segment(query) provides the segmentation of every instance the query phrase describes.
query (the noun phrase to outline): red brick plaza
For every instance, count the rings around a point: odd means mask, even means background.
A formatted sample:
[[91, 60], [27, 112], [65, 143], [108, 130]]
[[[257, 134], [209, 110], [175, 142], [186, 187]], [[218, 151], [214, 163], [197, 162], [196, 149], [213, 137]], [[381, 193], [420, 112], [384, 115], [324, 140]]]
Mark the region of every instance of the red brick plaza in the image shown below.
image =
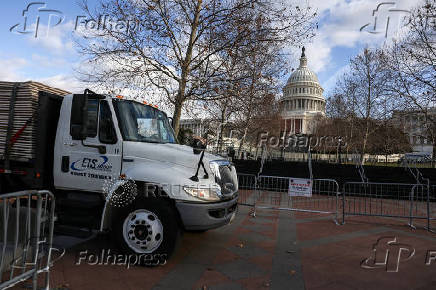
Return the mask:
[[[176, 252], [167, 265], [152, 268], [138, 267], [127, 269], [123, 266], [76, 264], [80, 251], [113, 248], [105, 236], [99, 236], [69, 248], [66, 255], [56, 263], [51, 274], [51, 287], [58, 289], [336, 289], [436, 289], [436, 253], [434, 259], [428, 257], [430, 250], [436, 252], [436, 235], [420, 228], [413, 230], [408, 227], [406, 220], [386, 218], [364, 217], [347, 217], [345, 225], [336, 225], [333, 221], [333, 217], [319, 214], [302, 213], [258, 209], [255, 219], [249, 215], [251, 209], [247, 207], [240, 207], [239, 214], [233, 223], [229, 226], [203, 233], [185, 233]], [[390, 254], [387, 265], [374, 265], [374, 247], [378, 249], [378, 259], [383, 258], [387, 248]], [[398, 252], [400, 256], [397, 271], [395, 269]], [[374, 246], [380, 238], [384, 244]], [[390, 245], [385, 244], [392, 239], [396, 240]], [[405, 247], [405, 251], [398, 251], [399, 247]], [[416, 221], [420, 227], [422, 222]], [[370, 258], [365, 265], [364, 260]], [[430, 265], [425, 264], [430, 259]]]

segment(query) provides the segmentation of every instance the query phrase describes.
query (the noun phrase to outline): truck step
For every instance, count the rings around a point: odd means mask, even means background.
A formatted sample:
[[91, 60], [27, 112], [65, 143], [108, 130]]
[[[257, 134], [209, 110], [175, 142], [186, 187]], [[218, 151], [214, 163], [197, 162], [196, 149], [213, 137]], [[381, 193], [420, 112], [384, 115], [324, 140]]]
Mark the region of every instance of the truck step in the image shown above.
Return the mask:
[[58, 207], [65, 208], [90, 209], [94, 209], [95, 208], [104, 206], [104, 202], [102, 197], [98, 194], [87, 193], [77, 192], [69, 192], [61, 196], [57, 197], [56, 203]]
[[80, 227], [92, 229], [97, 229], [99, 226], [100, 216], [95, 214], [96, 213], [92, 214], [84, 212], [80, 212], [62, 211], [63, 212], [58, 212], [57, 216], [57, 220], [56, 224], [58, 225], [69, 226]]
[[70, 236], [82, 239], [86, 239], [92, 236], [94, 233], [93, 231], [86, 228], [81, 228], [65, 225], [59, 225], [57, 224], [54, 229], [54, 231], [55, 235], [60, 236]]

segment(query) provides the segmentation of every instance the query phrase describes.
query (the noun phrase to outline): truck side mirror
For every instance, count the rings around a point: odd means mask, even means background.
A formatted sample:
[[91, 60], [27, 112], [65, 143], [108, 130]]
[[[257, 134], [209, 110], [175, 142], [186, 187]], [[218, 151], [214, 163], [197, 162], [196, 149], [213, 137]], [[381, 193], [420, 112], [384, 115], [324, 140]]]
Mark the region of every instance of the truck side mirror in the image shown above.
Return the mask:
[[195, 138], [192, 141], [193, 153], [196, 155], [200, 154], [200, 153], [206, 149], [206, 144], [204, 144], [202, 140]]
[[171, 117], [167, 117], [170, 122], [171, 127], [174, 128], [174, 119]]
[[85, 140], [87, 136], [88, 111], [88, 94], [78, 94], [73, 96], [71, 114], [71, 120], [70, 133], [73, 140]]

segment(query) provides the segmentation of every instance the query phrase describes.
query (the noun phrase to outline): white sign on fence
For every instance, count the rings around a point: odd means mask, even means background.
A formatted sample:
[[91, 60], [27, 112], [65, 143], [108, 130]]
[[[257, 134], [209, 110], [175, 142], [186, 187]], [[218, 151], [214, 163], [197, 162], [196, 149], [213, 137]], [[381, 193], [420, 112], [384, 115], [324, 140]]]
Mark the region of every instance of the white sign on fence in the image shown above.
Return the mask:
[[288, 192], [289, 196], [300, 196], [311, 197], [312, 195], [312, 180], [310, 179], [293, 178], [289, 178], [289, 187]]

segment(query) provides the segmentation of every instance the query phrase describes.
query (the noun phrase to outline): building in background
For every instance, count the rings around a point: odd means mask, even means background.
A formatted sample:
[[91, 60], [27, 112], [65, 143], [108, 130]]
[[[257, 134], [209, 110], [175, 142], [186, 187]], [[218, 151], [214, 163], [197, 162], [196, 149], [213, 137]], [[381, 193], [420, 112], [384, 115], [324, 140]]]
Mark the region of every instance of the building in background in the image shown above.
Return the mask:
[[[239, 148], [240, 143], [240, 139], [237, 133], [232, 128], [234, 123], [230, 122], [223, 124], [216, 120], [208, 118], [203, 119], [180, 119], [180, 129], [187, 131], [195, 137], [207, 138], [208, 146], [208, 150], [215, 153], [222, 152], [227, 152], [230, 147], [234, 149]], [[219, 138], [220, 133], [223, 135]]]
[[205, 136], [206, 133], [210, 128], [211, 130], [210, 126], [211, 120], [207, 119], [181, 119], [180, 122], [180, 127], [185, 130], [189, 130], [191, 131], [193, 135], [201, 137]]
[[285, 121], [281, 129], [289, 134], [310, 134], [313, 132], [316, 125], [316, 119], [320, 116], [325, 116], [326, 102], [325, 98], [323, 96], [323, 89], [321, 86], [315, 73], [310, 70], [307, 66], [307, 59], [305, 55], [305, 48], [303, 47], [299, 66], [291, 75], [288, 80], [286, 85], [283, 89], [283, 96], [280, 101], [282, 110], [282, 117]]
[[[392, 117], [392, 118], [396, 125], [400, 127], [408, 136], [413, 152], [418, 152], [427, 153], [431, 155], [433, 152], [433, 147], [431, 135], [432, 131], [436, 133], [435, 130], [436, 128], [432, 128], [432, 122], [428, 121], [425, 114], [421, 111], [408, 110], [406, 111], [394, 111]], [[436, 119], [436, 107], [428, 109], [427, 114], [431, 119]]]

